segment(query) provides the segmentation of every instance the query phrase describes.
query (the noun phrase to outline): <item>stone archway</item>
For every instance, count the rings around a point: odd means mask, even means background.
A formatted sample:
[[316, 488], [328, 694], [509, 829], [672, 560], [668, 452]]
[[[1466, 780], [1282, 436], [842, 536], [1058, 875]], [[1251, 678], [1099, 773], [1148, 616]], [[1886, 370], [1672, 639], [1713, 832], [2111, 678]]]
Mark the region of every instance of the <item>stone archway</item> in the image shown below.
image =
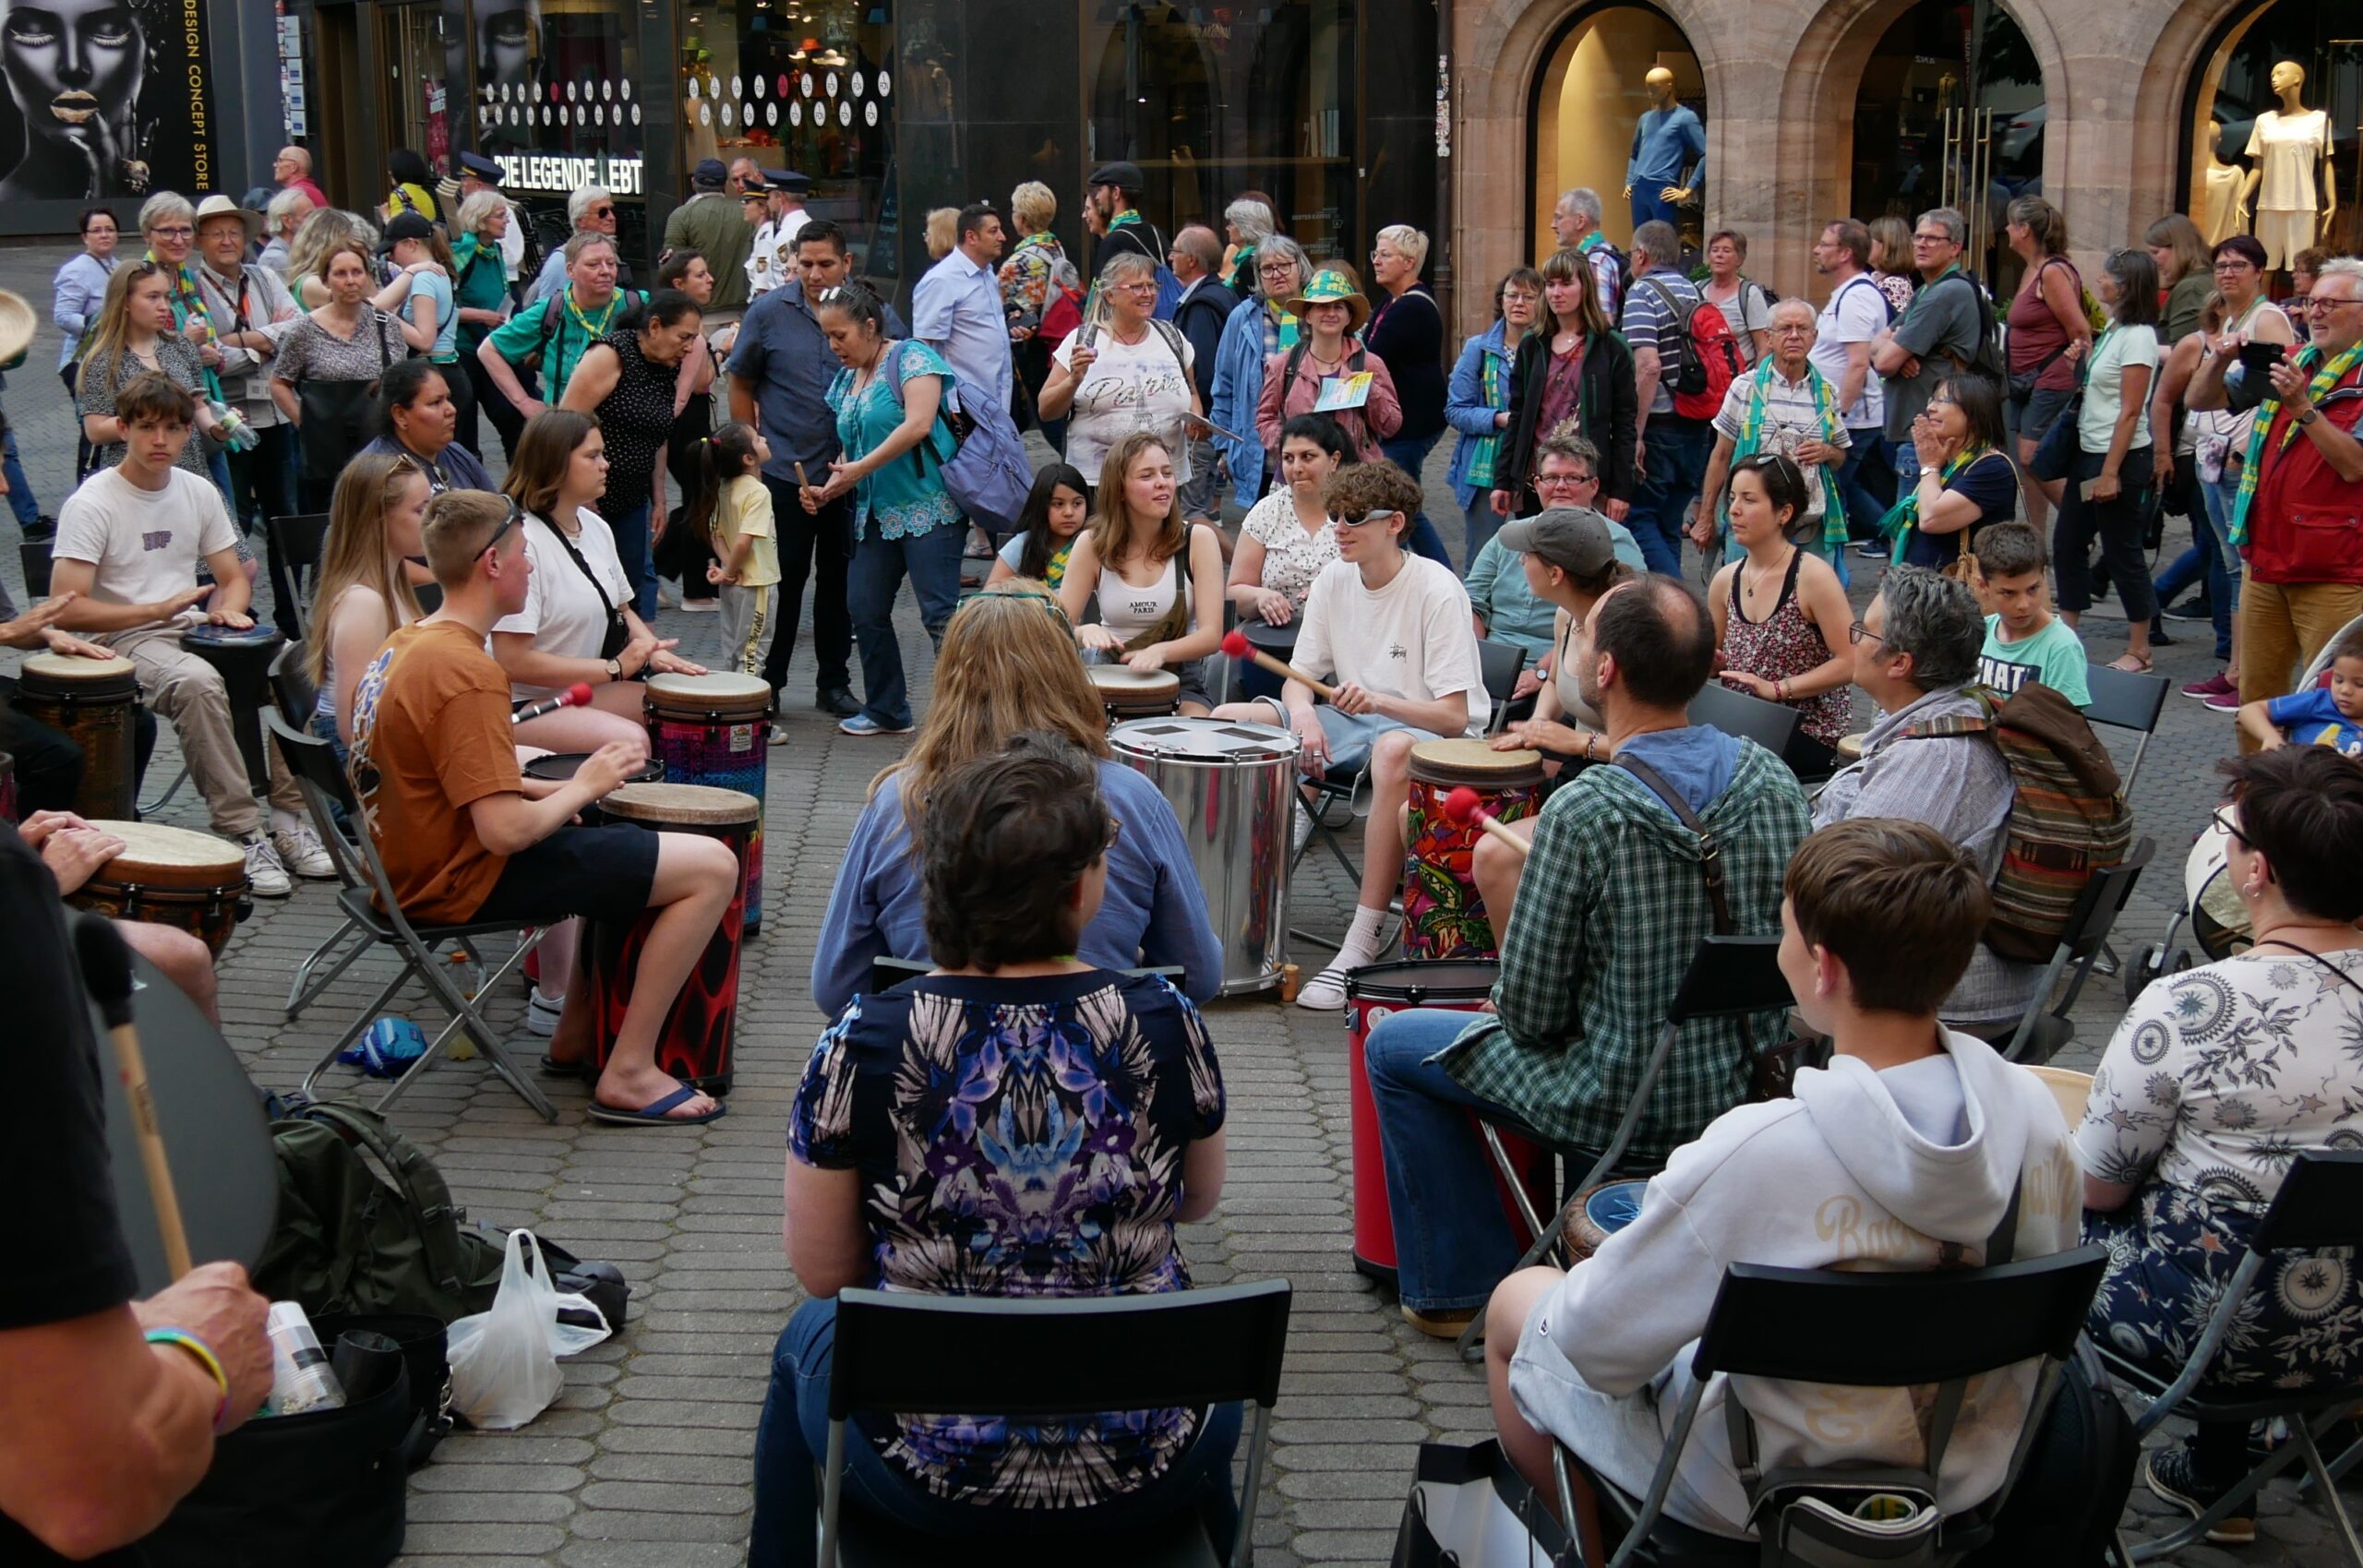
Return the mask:
[[2188, 209], [2189, 194], [2180, 182], [2183, 154], [2192, 128], [2184, 121], [2186, 92], [2203, 63], [2202, 52], [2225, 20], [2245, 9], [2261, 16], [2268, 7], [2252, 0], [2186, 0], [2166, 17], [2141, 68], [2133, 101], [2133, 123], [2163, 132], [2136, 139], [2130, 174], [2130, 209], [2136, 222]]

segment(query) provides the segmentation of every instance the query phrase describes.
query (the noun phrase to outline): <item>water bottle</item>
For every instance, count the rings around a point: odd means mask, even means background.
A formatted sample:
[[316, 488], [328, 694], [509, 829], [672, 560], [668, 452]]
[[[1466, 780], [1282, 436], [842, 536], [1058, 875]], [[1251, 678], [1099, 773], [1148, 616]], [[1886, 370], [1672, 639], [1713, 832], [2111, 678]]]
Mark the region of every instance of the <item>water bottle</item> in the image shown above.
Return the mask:
[[346, 1401], [343, 1390], [301, 1304], [291, 1301], [272, 1302], [267, 1314], [267, 1331], [272, 1352], [273, 1382], [266, 1409], [273, 1416], [289, 1416], [313, 1410], [341, 1408]]
[[222, 400], [208, 400], [208, 410], [217, 423], [221, 437], [231, 449], [242, 453], [255, 449], [259, 443], [258, 435], [235, 409]]

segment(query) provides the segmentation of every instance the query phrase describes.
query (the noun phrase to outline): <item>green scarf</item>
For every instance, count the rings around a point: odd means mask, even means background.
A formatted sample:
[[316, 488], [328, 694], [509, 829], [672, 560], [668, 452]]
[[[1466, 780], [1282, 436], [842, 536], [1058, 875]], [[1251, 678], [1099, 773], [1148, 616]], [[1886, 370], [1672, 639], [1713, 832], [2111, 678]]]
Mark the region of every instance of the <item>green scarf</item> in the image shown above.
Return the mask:
[[1283, 309], [1277, 302], [1268, 300], [1265, 303], [1264, 328], [1267, 353], [1281, 353], [1295, 347], [1300, 338], [1300, 326], [1298, 317]]
[[[1771, 377], [1777, 371], [1769, 355], [1756, 367], [1733, 457], [1734, 462], [1759, 450]], [[1807, 365], [1807, 377], [1820, 425], [1820, 439], [1827, 445], [1837, 446], [1841, 423], [1831, 389], [1820, 371]], [[1847, 537], [1847, 525], [1834, 472], [1824, 472], [1821, 485], [1825, 508], [1822, 544], [1841, 548]], [[1729, 522], [1727, 504], [1722, 509], [1721, 523], [1727, 534]]]
[[[1465, 482], [1481, 491], [1493, 487], [1501, 439], [1497, 433], [1479, 437], [1472, 446], [1469, 462], [1464, 476]], [[1487, 352], [1481, 354], [1481, 380], [1485, 406], [1498, 411], [1506, 408], [1506, 391], [1503, 368], [1509, 353], [1506, 348], [1502, 355]]]
[[[173, 290], [171, 300], [176, 329], [184, 329], [192, 315], [207, 322], [210, 341], [218, 342], [218, 333], [212, 331], [210, 321], [190, 268], [163, 262], [150, 250], [146, 254], [146, 259], [162, 269], [171, 281]], [[212, 367], [200, 365], [209, 398], [214, 401], [225, 401], [218, 376]]]
[[[2257, 410], [2243, 464], [2229, 533], [2230, 542], [2236, 548], [2248, 543], [2249, 511], [2257, 489], [2270, 431], [2283, 406], [2278, 396], [2269, 392]], [[2301, 371], [2320, 365], [2309, 382], [2308, 399], [2318, 403], [2363, 361], [2363, 342], [2357, 342], [2325, 363], [2320, 348], [2308, 345], [2295, 361]], [[2299, 433], [2294, 419], [2284, 425], [2275, 452], [2285, 451]]]
[[[1917, 529], [1918, 507], [1917, 480], [1878, 524], [1879, 536], [1893, 538], [1891, 564], [1901, 565], [1907, 541]], [[1964, 449], [1947, 464], [1940, 473], [1940, 489], [1973, 464], [1996, 449], [1978, 445]]]

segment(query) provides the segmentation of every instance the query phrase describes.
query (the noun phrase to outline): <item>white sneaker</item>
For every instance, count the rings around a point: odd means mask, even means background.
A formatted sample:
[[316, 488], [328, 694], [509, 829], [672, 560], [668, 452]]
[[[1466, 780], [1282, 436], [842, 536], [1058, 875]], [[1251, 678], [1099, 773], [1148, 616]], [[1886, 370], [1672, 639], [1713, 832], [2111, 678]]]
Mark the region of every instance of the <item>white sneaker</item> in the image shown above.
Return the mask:
[[719, 613], [719, 603], [717, 598], [685, 598], [678, 607], [687, 613]]
[[1313, 832], [1314, 823], [1313, 816], [1302, 800], [1299, 799], [1295, 804], [1291, 837], [1291, 858], [1301, 857]]
[[293, 884], [277, 853], [268, 837], [258, 832], [244, 843], [245, 870], [253, 893], [258, 897], [281, 898], [291, 896]]
[[524, 1025], [528, 1033], [543, 1039], [554, 1035], [563, 1006], [563, 997], [555, 1001], [546, 999], [537, 986], [530, 995]]
[[275, 830], [270, 835], [270, 841], [283, 868], [303, 878], [314, 880], [334, 880], [338, 874], [335, 865], [309, 823], [300, 821], [294, 829]]
[[1347, 970], [1333, 964], [1324, 969], [1309, 983], [1300, 987], [1295, 1005], [1308, 1010], [1332, 1011], [1340, 1011], [1345, 1007]]

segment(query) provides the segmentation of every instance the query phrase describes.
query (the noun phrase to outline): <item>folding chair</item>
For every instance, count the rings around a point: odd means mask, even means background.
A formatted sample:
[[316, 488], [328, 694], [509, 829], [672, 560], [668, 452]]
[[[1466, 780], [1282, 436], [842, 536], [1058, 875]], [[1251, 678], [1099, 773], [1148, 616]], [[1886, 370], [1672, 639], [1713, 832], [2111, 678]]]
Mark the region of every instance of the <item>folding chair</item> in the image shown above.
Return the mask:
[[2129, 801], [2135, 781], [2172, 686], [2167, 676], [2117, 670], [2108, 665], [2094, 664], [2088, 665], [2090, 702], [2084, 712], [2089, 724], [2139, 732], [2140, 737], [2130, 764], [2122, 772], [2122, 791]]
[[[2097, 963], [2103, 945], [2154, 851], [2154, 842], [2146, 836], [2138, 840], [2121, 864], [2093, 873], [2068, 922], [2026, 1012], [2004, 1040], [1986, 1035], [2009, 1059], [2027, 1065], [2043, 1065], [2075, 1037], [2075, 1027], [2069, 1015]], [[2069, 984], [2054, 1006], [2049, 1001], [2064, 972], [2069, 975]]]
[[1734, 690], [1717, 680], [1710, 680], [1689, 704], [1688, 716], [1691, 724], [1712, 727], [1733, 736], [1752, 739], [1777, 757], [1786, 755], [1800, 721], [1798, 711], [1785, 704], [1768, 701]]
[[[1647, 1492], [1637, 1500], [1587, 1471], [1601, 1507], [1603, 1538], [1622, 1538], [1607, 1567], [1666, 1563], [1753, 1568], [1775, 1559], [1761, 1540], [1723, 1538], [1668, 1519], [1661, 1509], [1712, 1375], [1751, 1377], [1842, 1388], [1936, 1387], [1926, 1434], [1925, 1479], [1937, 1478], [1969, 1379], [2031, 1360], [2040, 1363], [2035, 1390], [1998, 1491], [1987, 1501], [1940, 1521], [1933, 1560], [1948, 1563], [1988, 1540], [2047, 1412], [2105, 1267], [2105, 1250], [2087, 1245], [2049, 1256], [1972, 1270], [1869, 1274], [1736, 1264], [1728, 1269], [1691, 1361], [1692, 1381], [1672, 1425]], [[1891, 1473], [1837, 1466], [1821, 1471], [1778, 1470], [1769, 1478], [1790, 1484], [1860, 1485]], [[1754, 1426], [1730, 1381], [1723, 1389], [1735, 1446], [1754, 1447]], [[1573, 1515], [1568, 1456], [1554, 1442], [1552, 1459], [1564, 1517]], [[1753, 1468], [1752, 1454], [1735, 1454], [1745, 1474]]]
[[2182, 1371], [2169, 1382], [2150, 1368], [2124, 1360], [2103, 1336], [2094, 1341], [2113, 1376], [2151, 1401], [2133, 1417], [2136, 1435], [2146, 1435], [2171, 1414], [2196, 1421], [2249, 1423], [2285, 1417], [2291, 1438], [2257, 1463], [2245, 1478], [2200, 1518], [2163, 1538], [2136, 1545], [2130, 1553], [2135, 1562], [2153, 1560], [2191, 1545], [2299, 1457], [2334, 1520], [2349, 1560], [2363, 1568], [2363, 1543], [2337, 1490], [2335, 1478], [2355, 1461], [2354, 1452], [2342, 1457], [2335, 1471], [2326, 1467], [2317, 1440], [2363, 1399], [2363, 1381], [2301, 1391], [2247, 1384], [2217, 1394], [2196, 1394], [2272, 1254], [2285, 1250], [2308, 1251], [2363, 1246], [2363, 1152], [2299, 1152], [2253, 1235], [2250, 1248], [2219, 1298]]
[[306, 670], [306, 643], [299, 638], [289, 640], [274, 657], [266, 675], [278, 710], [294, 729], [306, 730], [317, 701], [317, 689]]
[[[1613, 1175], [1649, 1104], [1656, 1084], [1685, 1023], [1781, 1011], [1793, 1006], [1793, 995], [1777, 963], [1780, 936], [1709, 936], [1700, 938], [1654, 1046], [1609, 1144], [1581, 1179], [1562, 1187], [1562, 1206], [1547, 1225], [1529, 1205], [1522, 1176], [1511, 1159], [1493, 1119], [1480, 1114], [1480, 1130], [1505, 1189], [1512, 1193], [1534, 1239], [1517, 1267], [1530, 1267], [1562, 1249], [1566, 1223], [1580, 1194]], [[1464, 1361], [1481, 1358], [1483, 1313], [1480, 1313], [1461, 1334], [1457, 1346]], [[1563, 1159], [1577, 1152], [1528, 1127], [1514, 1122], [1506, 1124], [1513, 1135], [1553, 1150]], [[1759, 1052], [1781, 1042], [1757, 1041]]]
[[858, 1413], [979, 1409], [1020, 1418], [1242, 1402], [1253, 1404], [1236, 1538], [1215, 1542], [1190, 1510], [1084, 1540], [1083, 1560], [1158, 1568], [1219, 1564], [1248, 1568], [1291, 1305], [1290, 1285], [1273, 1280], [1163, 1294], [1059, 1299], [939, 1297], [849, 1287], [837, 1297], [819, 1556], [821, 1566], [906, 1564], [932, 1568], [954, 1553], [953, 1544], [843, 1506], [846, 1456], [850, 1418]]
[[374, 843], [365, 829], [349, 841], [329, 831], [327, 801], [341, 798], [350, 802], [330, 742], [290, 726], [282, 714], [270, 711], [264, 717], [305, 796], [325, 844], [334, 844], [331, 857], [342, 857], [348, 844], [358, 853], [363, 880], [340, 888], [336, 900], [349, 928], [357, 928], [367, 937], [326, 976], [313, 984], [302, 999], [307, 1002], [362, 952], [374, 946], [389, 948], [401, 959], [401, 969], [305, 1076], [301, 1091], [311, 1095], [318, 1081], [414, 975], [450, 1017], [417, 1060], [405, 1070], [373, 1108], [382, 1111], [408, 1089], [455, 1033], [464, 1027], [495, 1072], [547, 1121], [557, 1120], [557, 1109], [532, 1079], [518, 1071], [501, 1048], [501, 1036], [450, 979], [438, 951], [447, 943], [459, 942], [474, 953], [486, 935], [516, 935], [522, 939], [509, 959], [489, 974], [480, 987], [480, 994], [492, 995], [539, 942], [546, 928], [527, 935], [523, 921], [482, 920], [451, 925], [418, 925], [402, 913]]
[[[337, 820], [341, 808], [349, 820], [354, 808], [340, 773], [333, 792], [326, 795], [299, 776], [297, 780], [315, 830], [343, 888], [366, 888], [367, 878]], [[348, 916], [340, 927], [320, 943], [298, 964], [291, 979], [286, 1008], [287, 1020], [294, 1021], [370, 946], [366, 938], [352, 948], [326, 974], [313, 981], [311, 973], [344, 942], [365, 930], [360, 923]], [[288, 643], [274, 659], [268, 675], [279, 713], [292, 729], [306, 735], [316, 692], [304, 668], [305, 644], [300, 640]]]
[[269, 572], [273, 591], [275, 624], [291, 640], [304, 636], [305, 600], [302, 595], [306, 577], [318, 571], [330, 519], [326, 512], [266, 518], [266, 533]]
[[1526, 665], [1527, 651], [1519, 646], [1492, 639], [1479, 640], [1481, 682], [1492, 706], [1484, 732], [1489, 736], [1499, 734], [1505, 724], [1517, 681]]

